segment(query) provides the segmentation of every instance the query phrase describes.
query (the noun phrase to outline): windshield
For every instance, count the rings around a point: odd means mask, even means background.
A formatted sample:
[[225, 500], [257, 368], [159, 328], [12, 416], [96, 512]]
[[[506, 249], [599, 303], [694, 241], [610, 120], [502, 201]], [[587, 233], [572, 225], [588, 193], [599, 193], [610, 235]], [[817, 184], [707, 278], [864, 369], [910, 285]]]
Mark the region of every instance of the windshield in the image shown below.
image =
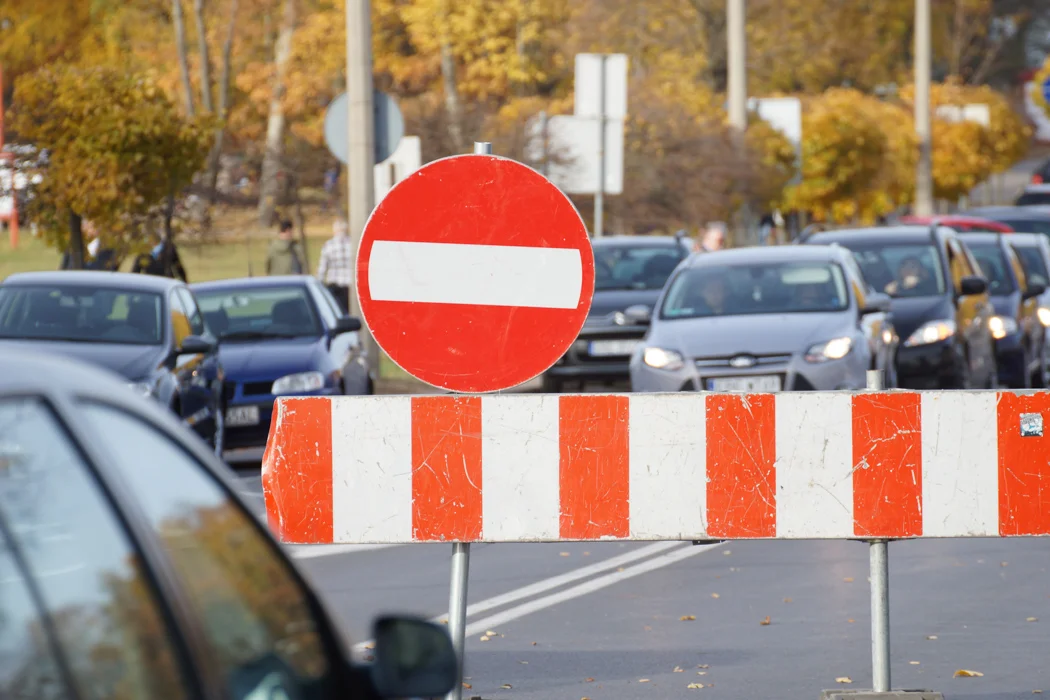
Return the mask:
[[849, 299], [843, 273], [839, 265], [821, 262], [785, 263], [741, 264], [730, 266], [703, 266], [683, 270], [672, 282], [661, 311], [661, 318], [673, 319], [736, 315], [840, 311], [849, 308]]
[[967, 242], [967, 246], [977, 261], [982, 273], [988, 279], [988, 291], [990, 295], [1004, 295], [1012, 293], [1016, 288], [1008, 268], [1008, 263], [1002, 250], [997, 243], [981, 244]]
[[59, 285], [22, 286], [0, 286], [0, 338], [141, 345], [158, 345], [163, 341], [162, 300], [160, 294], [105, 288]]
[[1050, 276], [1048, 276], [1046, 267], [1042, 255], [1037, 247], [1022, 245], [1015, 245], [1014, 248], [1022, 262], [1022, 265], [1029, 277], [1031, 282], [1046, 285]]
[[667, 279], [685, 255], [685, 251], [678, 245], [669, 245], [641, 244], [629, 246], [608, 246], [599, 244], [594, 246], [595, 266], [595, 290], [657, 290], [662, 289]]
[[299, 286], [268, 287], [194, 291], [210, 329], [222, 338], [247, 340], [274, 337], [321, 336], [321, 328], [314, 309], [308, 299], [305, 287]]
[[896, 298], [908, 298], [940, 295], [945, 293], [943, 269], [935, 247], [929, 244], [850, 244], [840, 241], [844, 245], [850, 248], [866, 279], [873, 288]]
[[1046, 235], [1050, 235], [1050, 220], [1036, 219], [1008, 219], [1002, 218], [1001, 221], [1014, 229], [1014, 231], [1022, 233], [1038, 233]]

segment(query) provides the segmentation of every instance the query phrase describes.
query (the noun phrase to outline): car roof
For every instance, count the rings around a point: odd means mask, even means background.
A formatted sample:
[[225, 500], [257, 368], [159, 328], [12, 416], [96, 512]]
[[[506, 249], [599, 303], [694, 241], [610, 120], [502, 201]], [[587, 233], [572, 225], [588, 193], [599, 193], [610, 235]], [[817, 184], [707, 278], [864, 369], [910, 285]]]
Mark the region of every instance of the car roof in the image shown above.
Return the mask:
[[950, 227], [954, 224], [965, 225], [979, 225], [1006, 226], [1002, 223], [985, 217], [962, 215], [932, 216], [918, 216], [911, 215], [901, 217], [898, 221], [904, 225], [929, 225], [936, 221], [942, 225]]
[[189, 286], [196, 291], [203, 291], [223, 289], [240, 289], [305, 286], [311, 278], [309, 275], [284, 275], [280, 276], [268, 276], [232, 278], [196, 283]]
[[672, 236], [642, 235], [616, 235], [614, 236], [605, 236], [592, 239], [592, 245], [597, 246], [624, 247], [642, 244], [652, 244], [668, 246], [673, 246], [683, 240]]
[[1050, 217], [1050, 206], [1046, 205], [1016, 206], [1001, 206], [995, 206], [981, 207], [969, 210], [968, 211], [972, 214], [980, 216], [1006, 216], [1016, 218], [1030, 218], [1033, 214], [1037, 220], [1046, 217]]
[[727, 249], [711, 252], [693, 254], [686, 263], [690, 267], [701, 267], [747, 263], [764, 264], [782, 262], [827, 262], [840, 261], [845, 252], [842, 247], [830, 245], [807, 245], [803, 246], [757, 246]]
[[64, 270], [14, 273], [3, 280], [3, 285], [65, 285], [114, 288], [136, 291], [161, 293], [183, 284], [180, 280], [153, 275], [118, 272], [77, 270]]
[[1046, 236], [1042, 234], [1030, 233], [1014, 233], [1009, 236], [1008, 243], [1015, 244], [1024, 247], [1041, 247], [1043, 241], [1047, 240]]
[[[1003, 235], [991, 232], [961, 232], [959, 235], [964, 244], [1000, 244], [1003, 239]], [[1016, 234], [1008, 234], [1011, 239]]]
[[[827, 242], [840, 242], [848, 240], [864, 243], [903, 243], [930, 242], [931, 227], [916, 225], [900, 225], [898, 226], [858, 228], [852, 229], [837, 229], [815, 232], [806, 239], [807, 244], [811, 241], [816, 244]], [[953, 229], [942, 227], [935, 232], [939, 239], [956, 233]]]

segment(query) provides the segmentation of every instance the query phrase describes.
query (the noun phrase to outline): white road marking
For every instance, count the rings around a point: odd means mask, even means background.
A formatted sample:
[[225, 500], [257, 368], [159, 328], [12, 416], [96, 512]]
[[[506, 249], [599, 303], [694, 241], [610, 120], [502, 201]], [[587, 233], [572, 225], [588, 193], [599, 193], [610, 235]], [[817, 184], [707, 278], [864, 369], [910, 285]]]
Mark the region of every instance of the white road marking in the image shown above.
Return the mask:
[[413, 242], [381, 240], [374, 242], [369, 257], [369, 293], [374, 301], [391, 301], [565, 309], [576, 309], [579, 305], [582, 287], [582, 262], [579, 250], [572, 248], [552, 248]]
[[[655, 570], [719, 546], [724, 543], [716, 543], [708, 545], [684, 545], [679, 542], [658, 542], [615, 557], [531, 584], [468, 606], [466, 615], [470, 617], [545, 592], [622, 565], [663, 552], [664, 554], [622, 571], [614, 571], [569, 589], [539, 598], [467, 625], [467, 635], [505, 623], [600, 589], [629, 578]], [[361, 652], [374, 644], [374, 640], [367, 640], [353, 646], [353, 652]], [[444, 622], [448, 617], [448, 612], [430, 619], [438, 623]]]

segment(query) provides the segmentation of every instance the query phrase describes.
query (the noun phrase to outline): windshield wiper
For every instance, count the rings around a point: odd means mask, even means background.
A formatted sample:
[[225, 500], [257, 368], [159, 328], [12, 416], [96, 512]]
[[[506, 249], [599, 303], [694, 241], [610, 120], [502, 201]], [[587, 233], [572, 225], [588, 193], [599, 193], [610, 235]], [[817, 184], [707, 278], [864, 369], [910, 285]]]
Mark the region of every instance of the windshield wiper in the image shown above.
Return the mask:
[[221, 334], [219, 339], [228, 340], [244, 340], [259, 339], [282, 338], [292, 338], [299, 337], [304, 334], [286, 333], [281, 333], [262, 331], [254, 331], [244, 330]]

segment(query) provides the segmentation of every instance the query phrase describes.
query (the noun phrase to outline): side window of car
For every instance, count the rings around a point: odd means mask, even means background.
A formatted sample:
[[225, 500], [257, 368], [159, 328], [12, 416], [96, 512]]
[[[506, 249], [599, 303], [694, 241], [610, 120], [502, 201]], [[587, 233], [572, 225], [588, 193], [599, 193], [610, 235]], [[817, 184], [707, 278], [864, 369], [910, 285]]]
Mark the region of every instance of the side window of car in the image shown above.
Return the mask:
[[947, 251], [949, 265], [949, 269], [954, 289], [957, 293], [961, 292], [962, 286], [962, 279], [968, 275], [967, 264], [965, 257], [958, 242], [950, 239], [947, 242]]
[[[262, 533], [252, 517], [236, 504], [203, 465], [157, 428], [122, 410], [104, 404], [84, 402], [83, 413], [99, 433], [122, 436], [107, 445], [114, 461], [150, 522], [201, 619], [211, 651], [233, 698], [249, 698], [263, 690], [263, 683], [278, 683], [280, 687], [267, 686], [283, 697], [332, 697], [338, 672], [323, 637], [322, 620], [284, 558]], [[278, 697], [268, 691], [258, 697]]]
[[[177, 636], [165, 621], [148, 569], [98, 482], [53, 413], [41, 400], [4, 398], [0, 402], [0, 518], [10, 540], [0, 557], [0, 697], [50, 697], [52, 687], [61, 698], [62, 681], [54, 675], [54, 652], [58, 649], [81, 698], [188, 698], [180, 657], [172, 646]], [[36, 589], [37, 603], [44, 608], [51, 627], [46, 627], [25, 593], [26, 584]], [[28, 581], [8, 578], [14, 554], [19, 556]], [[4, 654], [5, 647], [17, 644], [13, 655]]]
[[181, 287], [176, 290], [182, 303], [183, 309], [186, 311], [191, 333], [198, 336], [207, 334], [207, 327], [204, 318], [194, 297], [191, 291], [184, 287]]
[[872, 291], [870, 286], [863, 274], [854, 256], [851, 254], [844, 256], [846, 265], [857, 300], [858, 307], [863, 309], [866, 305], [867, 294]]
[[1018, 282], [1018, 285], [1021, 290], [1027, 290], [1027, 277], [1024, 269], [1016, 252], [1013, 247], [1008, 245], [1007, 248], [1007, 256], [1011, 267]]
[[191, 333], [190, 323], [187, 310], [183, 306], [182, 300], [174, 289], [168, 294], [169, 302], [171, 322], [174, 336], [174, 343], [176, 348], [181, 347], [182, 343]]
[[320, 284], [309, 283], [308, 285], [315, 304], [319, 311], [327, 328], [332, 328], [337, 320], [342, 314], [337, 308], [335, 300], [331, 298], [330, 293]]

